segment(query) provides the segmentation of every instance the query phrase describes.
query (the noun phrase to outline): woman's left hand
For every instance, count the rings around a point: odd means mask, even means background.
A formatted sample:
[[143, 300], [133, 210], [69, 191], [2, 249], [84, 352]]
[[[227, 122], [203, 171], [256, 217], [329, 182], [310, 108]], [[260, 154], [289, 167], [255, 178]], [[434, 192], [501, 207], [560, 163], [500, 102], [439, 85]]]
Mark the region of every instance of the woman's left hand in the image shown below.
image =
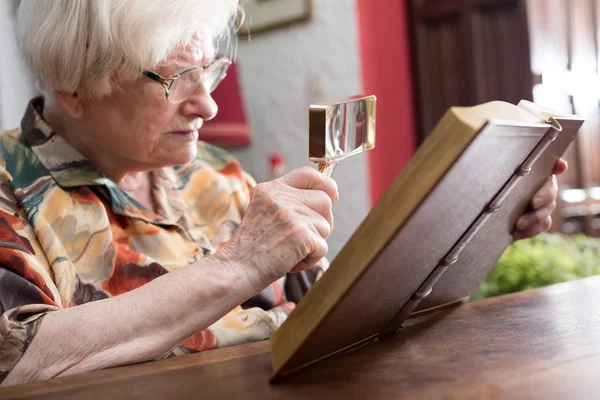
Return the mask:
[[513, 236], [515, 241], [526, 238], [530, 238], [548, 230], [552, 223], [551, 215], [556, 207], [556, 202], [558, 191], [558, 187], [556, 175], [560, 174], [566, 171], [568, 166], [565, 160], [559, 159], [553, 169], [552, 174], [532, 198], [529, 211], [518, 219]]

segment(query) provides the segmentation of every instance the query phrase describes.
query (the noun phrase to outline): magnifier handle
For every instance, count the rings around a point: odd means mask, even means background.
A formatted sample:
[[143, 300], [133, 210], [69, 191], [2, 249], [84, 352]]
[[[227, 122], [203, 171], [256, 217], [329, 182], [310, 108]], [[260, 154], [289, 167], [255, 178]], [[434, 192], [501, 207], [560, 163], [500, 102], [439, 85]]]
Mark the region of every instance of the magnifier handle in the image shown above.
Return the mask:
[[318, 171], [321, 172], [327, 176], [331, 177], [333, 174], [337, 166], [337, 162], [333, 162], [335, 163], [320, 163], [317, 168]]

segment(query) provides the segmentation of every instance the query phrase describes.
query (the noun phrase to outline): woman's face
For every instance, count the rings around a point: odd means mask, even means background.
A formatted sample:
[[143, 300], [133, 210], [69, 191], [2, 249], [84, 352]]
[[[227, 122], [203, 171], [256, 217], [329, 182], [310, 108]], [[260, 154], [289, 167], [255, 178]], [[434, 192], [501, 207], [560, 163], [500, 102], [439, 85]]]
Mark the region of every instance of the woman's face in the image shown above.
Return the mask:
[[[120, 169], [141, 170], [157, 168], [172, 165], [181, 165], [191, 161], [196, 157], [198, 132], [204, 121], [212, 119], [217, 114], [217, 105], [201, 83], [188, 99], [178, 104], [171, 104], [165, 99], [163, 87], [158, 83], [140, 74], [139, 78], [132, 82], [123, 85], [123, 91], [119, 90], [106, 98], [83, 101], [85, 125], [90, 128], [78, 139], [85, 142], [85, 147], [96, 156], [106, 157], [119, 164]], [[153, 71], [164, 77], [170, 77], [183, 70], [192, 66], [201, 66], [212, 60], [213, 54], [209, 52], [200, 52], [195, 48], [188, 48], [171, 55]]]

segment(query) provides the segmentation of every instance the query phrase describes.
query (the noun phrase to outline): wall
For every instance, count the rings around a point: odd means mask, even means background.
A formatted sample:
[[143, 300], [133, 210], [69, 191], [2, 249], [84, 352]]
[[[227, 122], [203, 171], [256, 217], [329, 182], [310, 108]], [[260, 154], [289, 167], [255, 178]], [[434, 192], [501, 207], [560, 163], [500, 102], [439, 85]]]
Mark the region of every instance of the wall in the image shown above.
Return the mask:
[[6, 129], [18, 126], [28, 101], [35, 95], [31, 77], [27, 74], [27, 70], [20, 57], [16, 43], [15, 34], [15, 24], [14, 17], [17, 2], [13, 0], [1, 0], [0, 5], [0, 45], [0, 129]]
[[[248, 149], [234, 152], [245, 168], [259, 180], [266, 180], [267, 160], [270, 153], [281, 152], [285, 157], [287, 165], [294, 168], [304, 165], [315, 165], [308, 161], [308, 104], [323, 101], [333, 101], [362, 92], [359, 65], [358, 36], [354, 0], [313, 0], [313, 20], [309, 23], [292, 26], [266, 33], [256, 33], [250, 42], [240, 41], [238, 59], [247, 117], [249, 121], [252, 135], [252, 146]], [[363, 154], [344, 160], [338, 167], [334, 176], [340, 189], [340, 202], [334, 205], [335, 228], [329, 241], [330, 251], [328, 257], [333, 258], [355, 230], [368, 212], [368, 173], [367, 156]]]

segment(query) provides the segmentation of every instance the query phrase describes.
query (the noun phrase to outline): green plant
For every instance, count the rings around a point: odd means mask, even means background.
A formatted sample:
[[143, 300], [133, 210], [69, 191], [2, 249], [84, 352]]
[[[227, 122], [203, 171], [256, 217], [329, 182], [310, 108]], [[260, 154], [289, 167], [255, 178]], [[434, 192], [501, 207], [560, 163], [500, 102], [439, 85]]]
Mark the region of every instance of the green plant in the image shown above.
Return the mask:
[[558, 234], [543, 234], [531, 239], [523, 240], [516, 242], [507, 249], [492, 271], [473, 296], [473, 300], [530, 289], [579, 278], [600, 274], [600, 239], [592, 238], [583, 235], [569, 236]]

